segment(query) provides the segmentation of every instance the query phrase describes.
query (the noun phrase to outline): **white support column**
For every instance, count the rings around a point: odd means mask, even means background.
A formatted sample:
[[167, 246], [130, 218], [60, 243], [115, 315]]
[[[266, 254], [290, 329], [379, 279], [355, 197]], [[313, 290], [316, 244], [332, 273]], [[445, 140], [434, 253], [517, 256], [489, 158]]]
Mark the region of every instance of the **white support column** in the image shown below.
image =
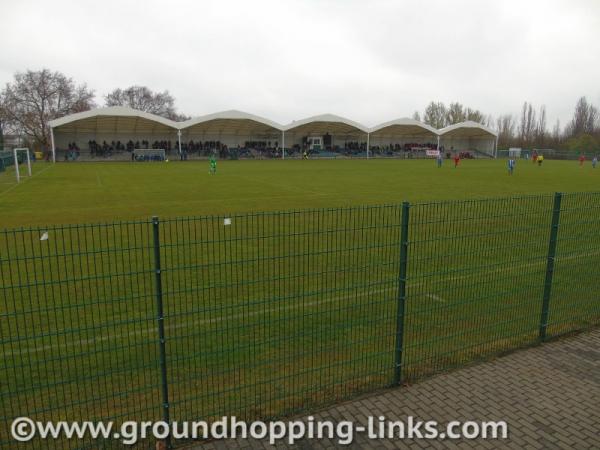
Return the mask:
[[53, 128], [51, 127], [50, 128], [51, 144], [52, 154], [52, 158], [54, 164], [56, 161], [56, 152], [54, 136]]
[[31, 166], [31, 162], [28, 148], [13, 148], [13, 154], [16, 178], [18, 183], [20, 182], [21, 176], [19, 164], [18, 159], [18, 152], [23, 150], [26, 154], [26, 158], [28, 171], [28, 176], [32, 176]]
[[13, 151], [13, 155], [14, 161], [15, 171], [17, 183], [20, 183], [20, 170], [18, 160], [18, 154], [17, 150], [19, 150], [15, 148]]
[[495, 159], [497, 158], [498, 144], [498, 136], [496, 136], [495, 141], [495, 145], [493, 155], [494, 153], [494, 157]]
[[370, 155], [370, 133], [367, 133], [367, 159], [369, 159]]
[[181, 131], [179, 128], [178, 133], [178, 147], [180, 158], [181, 160], [182, 156], [181, 141]]
[[29, 151], [28, 149], [25, 153], [26, 153], [27, 162], [28, 170], [28, 174], [31, 178], [32, 175], [31, 164], [30, 158]]
[[437, 149], [439, 153], [440, 150], [440, 137], [438, 134], [437, 139]]
[[282, 129], [282, 159], [285, 159], [285, 133]]

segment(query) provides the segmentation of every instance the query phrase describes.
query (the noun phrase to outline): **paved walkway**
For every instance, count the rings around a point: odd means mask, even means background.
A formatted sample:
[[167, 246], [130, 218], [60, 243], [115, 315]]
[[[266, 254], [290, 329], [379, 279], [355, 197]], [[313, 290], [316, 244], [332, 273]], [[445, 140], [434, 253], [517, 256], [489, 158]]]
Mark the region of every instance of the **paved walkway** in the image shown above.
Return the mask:
[[[516, 352], [494, 360], [433, 377], [411, 386], [383, 391], [331, 407], [314, 414], [315, 419], [350, 420], [366, 425], [366, 416], [384, 415], [389, 420], [405, 420], [408, 414], [422, 420], [435, 420], [445, 424], [451, 420], [474, 420], [479, 421], [506, 420], [509, 428], [509, 438], [504, 440], [369, 440], [365, 434], [359, 434], [351, 445], [344, 447], [353, 449], [440, 448], [589, 449], [600, 449], [600, 328], [575, 336]], [[193, 446], [194, 450], [253, 448], [270, 448], [269, 444], [256, 441], [228, 440]], [[305, 440], [290, 448], [307, 449], [325, 449], [341, 447], [335, 440]], [[280, 443], [277, 448], [287, 448]]]

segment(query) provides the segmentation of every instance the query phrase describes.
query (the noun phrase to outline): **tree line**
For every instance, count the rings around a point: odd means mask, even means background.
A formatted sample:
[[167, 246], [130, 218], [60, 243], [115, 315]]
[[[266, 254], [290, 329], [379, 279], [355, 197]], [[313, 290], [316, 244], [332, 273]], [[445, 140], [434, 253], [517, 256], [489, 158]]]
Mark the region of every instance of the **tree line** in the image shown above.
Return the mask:
[[494, 130], [498, 133], [498, 148], [520, 147], [529, 149], [534, 148], [543, 149], [548, 148], [598, 152], [600, 148], [600, 115], [597, 107], [589, 102], [585, 97], [580, 97], [576, 103], [572, 119], [562, 128], [558, 118], [550, 130], [547, 121], [546, 106], [542, 105], [538, 108], [528, 102], [524, 102], [519, 114], [504, 114], [495, 118], [476, 109], [465, 106], [457, 102], [452, 102], [447, 106], [442, 102], [430, 102], [422, 114], [417, 111], [413, 114], [413, 118], [421, 121], [437, 129], [443, 128], [458, 123], [466, 121], [474, 121]]
[[[36, 71], [29, 70], [15, 74], [13, 80], [7, 84], [0, 93], [0, 149], [3, 142], [3, 135], [9, 133], [19, 134], [32, 144], [48, 146], [50, 142], [48, 121], [70, 114], [85, 111], [99, 106], [126, 106], [177, 121], [185, 120], [189, 117], [178, 112], [175, 106], [175, 99], [168, 91], [156, 92], [144, 86], [135, 86], [115, 89], [104, 96], [102, 105], [96, 103], [95, 92], [85, 84], [76, 84], [73, 79], [59, 72], [44, 69]], [[586, 97], [581, 97], [576, 104], [572, 119], [563, 128], [558, 120], [552, 127], [548, 128], [545, 105], [538, 107], [525, 101], [519, 114], [504, 114], [496, 118], [455, 101], [447, 105], [442, 102], [430, 102], [422, 113], [415, 112], [412, 117], [438, 129], [464, 121], [476, 121], [498, 132], [499, 148], [517, 147], [526, 148], [553, 148], [583, 151], [600, 151], [600, 115], [596, 106], [588, 102]]]
[[95, 92], [85, 84], [76, 84], [74, 80], [59, 72], [53, 72], [47, 69], [36, 71], [29, 70], [15, 74], [13, 81], [8, 83], [0, 93], [0, 148], [2, 148], [3, 136], [10, 133], [18, 134], [33, 145], [50, 146], [48, 123], [52, 120], [71, 114], [85, 111], [101, 106], [126, 106], [177, 121], [185, 120], [189, 117], [177, 112], [174, 98], [168, 91], [156, 92], [144, 86], [132, 86], [124, 89], [118, 88], [104, 96], [102, 105], [96, 103]]

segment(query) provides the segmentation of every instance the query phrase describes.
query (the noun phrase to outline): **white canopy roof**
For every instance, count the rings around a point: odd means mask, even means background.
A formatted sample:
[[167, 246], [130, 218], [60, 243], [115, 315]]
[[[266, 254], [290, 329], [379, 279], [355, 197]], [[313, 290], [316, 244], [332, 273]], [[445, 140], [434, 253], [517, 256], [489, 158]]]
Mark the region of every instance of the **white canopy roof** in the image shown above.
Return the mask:
[[489, 136], [497, 137], [497, 133], [481, 124], [473, 121], [466, 121], [452, 125], [439, 130], [440, 136], [459, 137], [491, 137]]
[[184, 122], [180, 122], [176, 124], [180, 130], [210, 132], [220, 132], [228, 134], [259, 133], [264, 133], [281, 132], [283, 128], [282, 125], [265, 118], [237, 110], [228, 110], [190, 119]]
[[408, 118], [401, 118], [383, 123], [375, 126], [370, 129], [370, 134], [376, 136], [415, 136], [413, 137], [430, 136], [432, 135], [437, 137], [438, 131], [434, 128], [424, 123], [414, 119]]
[[50, 127], [59, 131], [70, 132], [138, 132], [173, 131], [177, 129], [177, 123], [168, 119], [152, 114], [130, 108], [119, 106], [99, 108], [69, 115], [49, 122]]
[[422, 122], [408, 118], [402, 118], [383, 123], [370, 128], [349, 119], [331, 114], [325, 114], [309, 117], [284, 126], [278, 123], [262, 117], [236, 110], [225, 111], [194, 118], [183, 122], [176, 122], [156, 115], [125, 107], [116, 106], [95, 109], [66, 116], [49, 122], [50, 127], [62, 132], [132, 132], [136, 133], [169, 132], [176, 130], [208, 132], [219, 132], [227, 134], [264, 134], [285, 131], [291, 131], [295, 133], [342, 134], [372, 133], [377, 136], [422, 136], [435, 135], [454, 137], [497, 137], [497, 133], [477, 122], [467, 121], [438, 130]]
[[368, 128], [356, 122], [346, 118], [331, 114], [324, 114], [320, 115], [314, 116], [297, 121], [295, 121], [283, 127], [285, 131], [316, 133], [324, 133], [329, 132], [335, 134], [344, 134], [360, 132], [365, 133], [369, 132]]

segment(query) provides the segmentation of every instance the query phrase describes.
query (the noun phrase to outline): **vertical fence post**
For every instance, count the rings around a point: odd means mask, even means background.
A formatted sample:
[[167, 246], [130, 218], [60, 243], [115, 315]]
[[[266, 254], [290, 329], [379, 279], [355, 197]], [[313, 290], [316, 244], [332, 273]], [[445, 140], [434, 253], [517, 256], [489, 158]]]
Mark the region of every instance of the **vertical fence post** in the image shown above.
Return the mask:
[[394, 385], [399, 385], [402, 380], [402, 360], [403, 352], [404, 326], [406, 291], [407, 263], [408, 255], [409, 210], [411, 205], [407, 202], [403, 202], [402, 207], [400, 254], [399, 281], [398, 286], [397, 305], [395, 350]]
[[[154, 260], [155, 278], [157, 319], [159, 340], [161, 380], [161, 391], [162, 401], [163, 421], [170, 424], [169, 409], [169, 400], [168, 391], [167, 372], [166, 351], [164, 326], [163, 303], [160, 252], [159, 221], [157, 216], [152, 216], [153, 234]], [[167, 448], [171, 448], [170, 441], [170, 435], [166, 440]]]
[[549, 315], [549, 307], [553, 277], [556, 251], [557, 239], [560, 217], [562, 193], [555, 193], [554, 199], [551, 230], [550, 236], [545, 279], [542, 309], [539, 330], [539, 337], [542, 341], [546, 339], [547, 330]]

